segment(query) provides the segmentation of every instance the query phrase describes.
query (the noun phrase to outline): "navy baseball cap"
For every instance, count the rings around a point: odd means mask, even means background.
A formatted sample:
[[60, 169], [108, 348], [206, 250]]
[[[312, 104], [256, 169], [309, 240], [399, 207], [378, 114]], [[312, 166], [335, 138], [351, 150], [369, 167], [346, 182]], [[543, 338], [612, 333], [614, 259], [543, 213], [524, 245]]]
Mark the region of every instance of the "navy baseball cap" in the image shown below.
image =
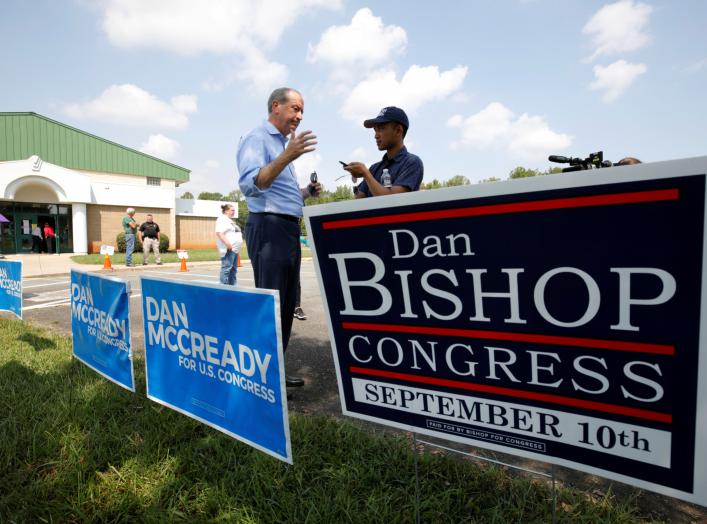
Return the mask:
[[382, 109], [376, 117], [372, 119], [365, 120], [363, 124], [365, 128], [371, 128], [376, 125], [391, 122], [395, 122], [400, 124], [407, 130], [409, 127], [409, 121], [405, 112], [399, 108], [394, 106], [390, 106]]

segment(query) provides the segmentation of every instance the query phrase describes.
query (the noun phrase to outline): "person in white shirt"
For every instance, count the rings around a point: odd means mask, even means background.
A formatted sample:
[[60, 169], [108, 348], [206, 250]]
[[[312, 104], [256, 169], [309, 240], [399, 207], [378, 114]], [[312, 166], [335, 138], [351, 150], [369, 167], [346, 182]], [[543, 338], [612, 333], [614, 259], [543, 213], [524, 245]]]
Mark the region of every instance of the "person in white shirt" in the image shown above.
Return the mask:
[[241, 248], [243, 241], [242, 233], [238, 225], [234, 223], [233, 218], [235, 211], [233, 204], [225, 204], [221, 206], [222, 211], [222, 215], [217, 219], [215, 229], [217, 240], [217, 247], [221, 256], [221, 260], [220, 283], [228, 285], [236, 285], [236, 280], [238, 254]]
[[38, 224], [34, 224], [32, 230], [32, 252], [39, 253], [45, 250], [42, 249], [42, 244], [44, 241], [42, 234], [42, 231]]

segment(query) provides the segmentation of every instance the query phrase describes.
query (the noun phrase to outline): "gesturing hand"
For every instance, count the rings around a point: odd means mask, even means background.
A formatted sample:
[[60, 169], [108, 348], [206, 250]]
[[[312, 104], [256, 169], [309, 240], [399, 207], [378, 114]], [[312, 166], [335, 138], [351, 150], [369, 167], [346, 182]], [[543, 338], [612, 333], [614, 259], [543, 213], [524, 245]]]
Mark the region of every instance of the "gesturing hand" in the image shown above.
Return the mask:
[[286, 152], [291, 159], [294, 160], [304, 154], [315, 150], [315, 145], [317, 144], [316, 137], [311, 130], [301, 132], [298, 136], [293, 130], [286, 148]]

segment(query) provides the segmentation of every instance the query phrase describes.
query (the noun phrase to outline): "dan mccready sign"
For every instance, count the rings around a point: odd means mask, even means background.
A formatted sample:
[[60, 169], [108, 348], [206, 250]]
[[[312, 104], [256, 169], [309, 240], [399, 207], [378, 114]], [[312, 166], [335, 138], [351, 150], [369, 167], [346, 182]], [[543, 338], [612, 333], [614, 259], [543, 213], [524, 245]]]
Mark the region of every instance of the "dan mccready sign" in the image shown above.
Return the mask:
[[343, 410], [347, 415], [588, 471], [707, 505], [707, 460], [703, 443], [707, 441], [707, 352], [700, 337], [704, 307], [704, 212], [707, 157], [432, 191], [305, 208], [327, 312]]

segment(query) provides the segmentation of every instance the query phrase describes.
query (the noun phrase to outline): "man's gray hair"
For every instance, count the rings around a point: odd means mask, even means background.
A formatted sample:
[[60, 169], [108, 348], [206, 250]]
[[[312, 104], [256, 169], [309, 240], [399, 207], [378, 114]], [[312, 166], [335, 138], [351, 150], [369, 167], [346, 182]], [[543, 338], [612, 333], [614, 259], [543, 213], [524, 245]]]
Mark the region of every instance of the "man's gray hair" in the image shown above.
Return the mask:
[[290, 92], [294, 92], [300, 95], [299, 91], [289, 87], [282, 87], [274, 90], [270, 95], [268, 99], [268, 114], [272, 113], [272, 107], [274, 102], [276, 101], [280, 104], [284, 104], [288, 100]]
[[127, 207], [126, 214], [128, 214], [135, 213], [135, 209], [131, 207], [129, 207], [128, 209]]

